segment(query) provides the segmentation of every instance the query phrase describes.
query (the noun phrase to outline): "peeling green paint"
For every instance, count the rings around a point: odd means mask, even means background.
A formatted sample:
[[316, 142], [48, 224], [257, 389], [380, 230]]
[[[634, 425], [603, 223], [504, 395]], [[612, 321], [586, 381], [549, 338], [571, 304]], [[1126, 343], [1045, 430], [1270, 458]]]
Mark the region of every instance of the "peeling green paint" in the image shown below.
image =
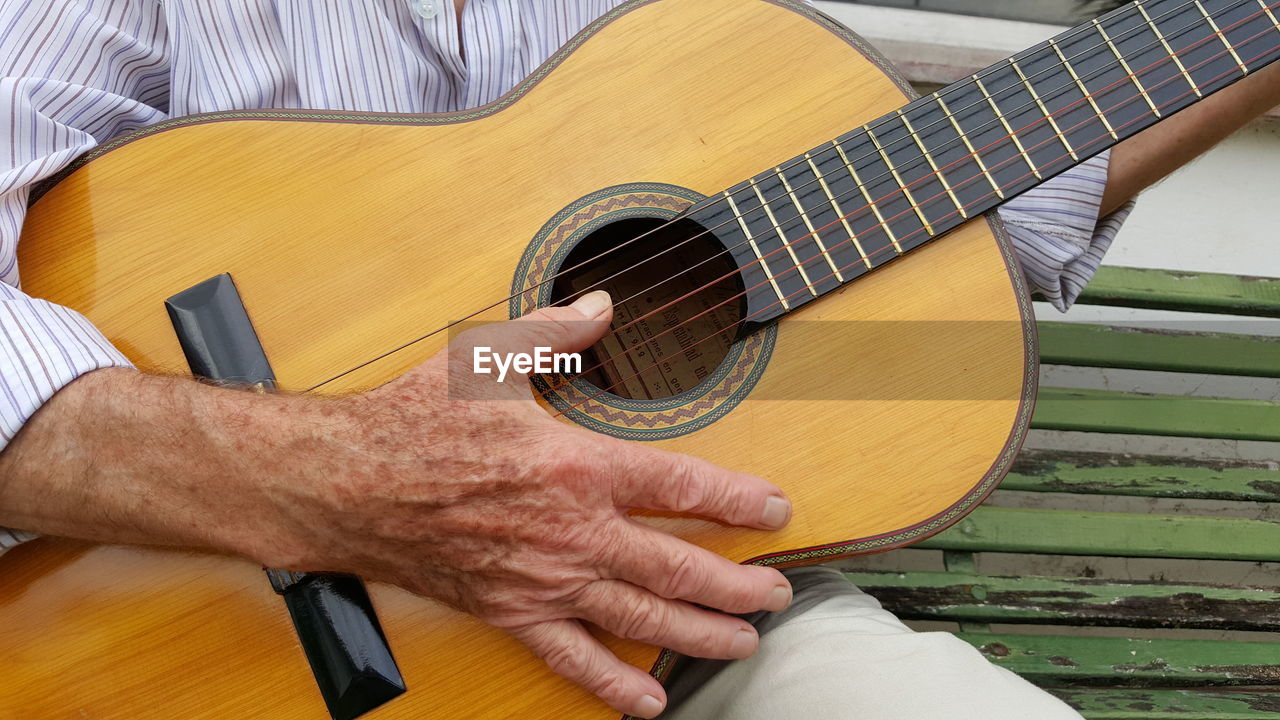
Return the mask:
[[1155, 639], [1000, 633], [959, 633], [959, 637], [975, 647], [992, 662], [1015, 672], [1040, 686], [1053, 687], [1205, 687], [1274, 686], [1280, 667], [1280, 651], [1275, 644], [1264, 642], [1225, 642], [1209, 640]]
[[[1005, 576], [942, 572], [915, 572], [902, 576], [897, 573], [857, 572], [848, 574], [851, 581], [874, 596], [895, 613], [908, 619], [935, 619], [990, 623], [1032, 623], [1139, 627], [1188, 627], [1214, 629], [1280, 631], [1280, 593], [1274, 589], [1185, 584], [1157, 581], [1129, 582], [1042, 576]], [[1275, 653], [1280, 663], [1280, 648]]]
[[1273, 720], [1280, 711], [1280, 696], [1268, 692], [1193, 690], [1125, 690], [1048, 688], [1049, 692], [1060, 698], [1079, 711], [1088, 720]]
[[988, 507], [975, 509], [961, 525], [921, 542], [918, 546], [944, 550], [955, 550], [1113, 556], [1265, 561], [1280, 562], [1280, 522], [1229, 517], [1211, 517], [1187, 515], [1158, 515]]
[[1280, 464], [1229, 460], [1148, 456], [1130, 456], [1106, 453], [1029, 450], [1023, 452], [1002, 484], [1003, 489], [1039, 492], [1056, 492], [1174, 498], [1280, 502]]

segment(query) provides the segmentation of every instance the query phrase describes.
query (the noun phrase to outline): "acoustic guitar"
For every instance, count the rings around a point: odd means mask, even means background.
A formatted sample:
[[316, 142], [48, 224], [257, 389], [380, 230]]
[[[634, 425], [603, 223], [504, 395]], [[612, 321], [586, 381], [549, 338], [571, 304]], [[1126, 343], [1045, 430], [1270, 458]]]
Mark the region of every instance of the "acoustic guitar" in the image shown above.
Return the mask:
[[[585, 355], [582, 375], [536, 377], [532, 389], [562, 422], [696, 456], [771, 479], [794, 499], [794, 521], [783, 531], [762, 533], [684, 517], [642, 516], [645, 521], [738, 561], [789, 566], [905, 546], [954, 524], [995, 489], [1026, 434], [1035, 396], [1037, 363], [1031, 300], [994, 207], [1280, 57], [1280, 0], [1145, 0], [1068, 31], [931, 95], [920, 98], [882, 57], [848, 29], [794, 0], [634, 0], [599, 18], [503, 98], [477, 109], [433, 116], [266, 109], [226, 112], [170, 120], [102, 145], [36, 192], [19, 248], [25, 291], [83, 312], [142, 370], [179, 373], [200, 360], [197, 334], [217, 331], [201, 313], [230, 313], [259, 344], [277, 386], [290, 392], [347, 393], [384, 383], [442, 348], [467, 323], [508, 319], [595, 287], [608, 288], [618, 305], [613, 331]], [[432, 601], [375, 584], [369, 609], [361, 585], [332, 586], [312, 610], [284, 604], [277, 593], [310, 578], [275, 571], [272, 584], [247, 561], [195, 552], [103, 546], [46, 537], [0, 559], [0, 718], [319, 718], [361, 714], [368, 718], [610, 718], [617, 714], [549, 670], [506, 634]], [[345, 612], [368, 613], [365, 640], [384, 639], [395, 661], [360, 659], [337, 676], [313, 652], [341, 654]], [[664, 678], [675, 659], [662, 649], [607, 637], [614, 653]], [[367, 706], [343, 705], [352, 686], [367, 690]], [[322, 625], [319, 638], [298, 638], [308, 623]]]

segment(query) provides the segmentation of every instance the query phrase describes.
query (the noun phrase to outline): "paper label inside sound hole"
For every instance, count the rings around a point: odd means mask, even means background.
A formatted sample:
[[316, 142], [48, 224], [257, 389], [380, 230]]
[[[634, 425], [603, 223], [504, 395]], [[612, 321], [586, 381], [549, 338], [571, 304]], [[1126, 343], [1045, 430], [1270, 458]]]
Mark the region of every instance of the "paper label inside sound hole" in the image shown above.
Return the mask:
[[707, 255], [685, 246], [678, 246], [652, 258], [653, 250], [624, 248], [615, 252], [616, 261], [595, 267], [570, 281], [573, 292], [607, 289], [616, 305], [610, 332], [584, 356], [584, 370], [600, 366], [586, 375], [588, 380], [612, 393], [633, 399], [659, 399], [676, 395], [691, 389], [715, 372], [736, 337], [741, 288], [734, 275], [722, 279], [723, 267], [716, 263], [702, 263]]

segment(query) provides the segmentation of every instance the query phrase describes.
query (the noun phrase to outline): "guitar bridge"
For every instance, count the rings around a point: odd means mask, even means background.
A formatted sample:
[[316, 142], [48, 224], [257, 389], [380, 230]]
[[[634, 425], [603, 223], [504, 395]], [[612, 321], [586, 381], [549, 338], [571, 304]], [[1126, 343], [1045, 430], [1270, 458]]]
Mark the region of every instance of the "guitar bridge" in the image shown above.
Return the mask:
[[[329, 713], [336, 720], [351, 720], [406, 692], [405, 685], [362, 580], [352, 575], [326, 573], [303, 573], [274, 569], [265, 569], [273, 588], [282, 596]], [[223, 273], [170, 297], [165, 304], [189, 365], [195, 375], [221, 383], [242, 385], [261, 393], [275, 388], [275, 377], [231, 277]]]

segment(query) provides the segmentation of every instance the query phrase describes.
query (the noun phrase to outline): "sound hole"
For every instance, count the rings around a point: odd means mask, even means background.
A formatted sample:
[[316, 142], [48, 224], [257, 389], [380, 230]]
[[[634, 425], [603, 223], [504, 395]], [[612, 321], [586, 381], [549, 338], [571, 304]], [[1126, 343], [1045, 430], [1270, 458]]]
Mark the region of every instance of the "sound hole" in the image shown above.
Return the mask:
[[554, 301], [596, 289], [608, 290], [615, 305], [611, 330], [583, 356], [584, 379], [617, 396], [638, 400], [656, 400], [671, 397], [691, 389], [715, 372], [735, 340], [745, 306], [744, 286], [734, 261], [717, 238], [694, 221], [683, 220], [672, 223], [656, 218], [631, 218], [606, 225], [588, 235], [570, 252], [560, 267], [567, 271], [553, 283]]

